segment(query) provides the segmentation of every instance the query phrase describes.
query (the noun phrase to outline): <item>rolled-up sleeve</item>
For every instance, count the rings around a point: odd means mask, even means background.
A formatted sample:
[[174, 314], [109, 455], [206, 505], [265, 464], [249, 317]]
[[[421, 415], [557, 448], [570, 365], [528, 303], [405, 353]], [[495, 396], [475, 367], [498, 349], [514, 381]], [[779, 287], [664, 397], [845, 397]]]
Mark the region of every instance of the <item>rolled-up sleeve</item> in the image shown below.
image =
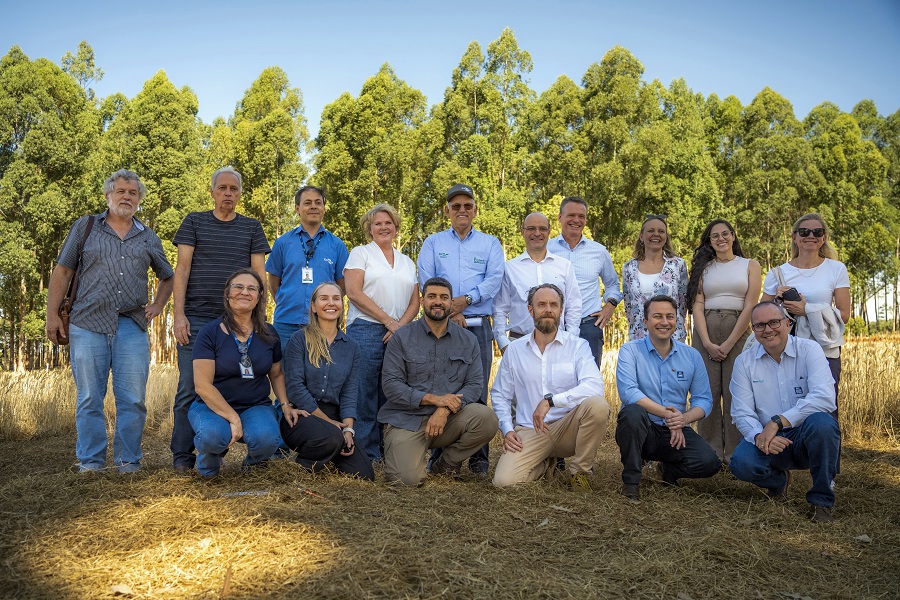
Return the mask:
[[701, 408], [704, 412], [704, 419], [709, 415], [712, 409], [712, 397], [709, 379], [707, 371], [701, 355], [691, 347], [686, 347], [691, 354], [693, 365], [693, 375], [690, 390], [690, 402], [691, 408]]

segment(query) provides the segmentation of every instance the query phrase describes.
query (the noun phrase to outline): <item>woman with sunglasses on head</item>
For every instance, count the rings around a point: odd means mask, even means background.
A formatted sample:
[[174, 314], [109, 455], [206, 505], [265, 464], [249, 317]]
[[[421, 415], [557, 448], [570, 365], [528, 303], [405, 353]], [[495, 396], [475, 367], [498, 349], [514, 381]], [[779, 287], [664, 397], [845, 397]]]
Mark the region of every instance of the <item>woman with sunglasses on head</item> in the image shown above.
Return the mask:
[[622, 276], [625, 310], [629, 328], [628, 335], [629, 340], [640, 339], [646, 336], [643, 320], [643, 306], [646, 301], [657, 295], [665, 295], [674, 299], [678, 305], [676, 329], [673, 338], [683, 342], [686, 336], [685, 323], [687, 288], [688, 280], [686, 264], [682, 258], [676, 256], [667, 233], [667, 216], [663, 214], [654, 215], [648, 214], [643, 221], [639, 237], [634, 245], [633, 258], [623, 265]]
[[688, 283], [687, 295], [688, 311], [693, 314], [693, 329], [692, 344], [703, 356], [712, 391], [713, 407], [709, 415], [698, 423], [698, 432], [713, 448], [726, 466], [742, 437], [731, 419], [731, 394], [729, 389], [734, 362], [741, 352], [748, 337], [751, 313], [759, 298], [761, 285], [761, 269], [758, 262], [744, 257], [739, 241], [730, 223], [722, 219], [715, 219], [701, 233], [700, 244], [694, 252]]
[[381, 371], [387, 342], [398, 329], [415, 319], [419, 309], [419, 294], [417, 284], [415, 262], [393, 247], [401, 225], [400, 215], [389, 204], [378, 204], [361, 216], [360, 227], [369, 244], [353, 248], [343, 271], [349, 304], [346, 333], [359, 344], [361, 358], [359, 375], [360, 386], [357, 427], [357, 439], [362, 453], [374, 461], [382, 460], [382, 438], [380, 426], [377, 421], [377, 413], [386, 401], [381, 385]]
[[280, 341], [276, 332], [265, 320], [265, 305], [260, 300], [265, 291], [261, 277], [251, 269], [240, 269], [229, 277], [224, 288], [224, 315], [201, 328], [194, 344], [193, 359], [196, 399], [189, 410], [189, 420], [195, 433], [194, 442], [198, 452], [196, 467], [201, 476], [207, 479], [215, 477], [229, 448], [240, 440], [248, 446], [244, 467], [260, 464], [270, 458], [282, 442], [270, 395], [272, 388], [279, 403], [285, 403], [287, 397], [281, 364], [282, 356]]
[[359, 388], [360, 349], [357, 343], [341, 330], [344, 323], [342, 291], [335, 282], [324, 282], [315, 288], [311, 297], [308, 323], [292, 336], [285, 349], [285, 372], [287, 392], [290, 404], [282, 405], [284, 418], [281, 422], [281, 434], [288, 447], [297, 452], [296, 462], [306, 469], [317, 473], [331, 463], [338, 471], [370, 481], [374, 480], [373, 468], [364, 451], [356, 445], [354, 426], [356, 420]]
[[837, 253], [829, 241], [828, 228], [822, 216], [816, 213], [802, 215], [794, 224], [792, 230], [792, 260], [769, 271], [764, 282], [762, 300], [778, 299], [795, 320], [794, 335], [816, 340], [825, 352], [835, 383], [836, 398], [841, 369], [840, 358], [844, 327], [851, 315], [851, 302], [849, 276], [845, 265], [837, 260]]

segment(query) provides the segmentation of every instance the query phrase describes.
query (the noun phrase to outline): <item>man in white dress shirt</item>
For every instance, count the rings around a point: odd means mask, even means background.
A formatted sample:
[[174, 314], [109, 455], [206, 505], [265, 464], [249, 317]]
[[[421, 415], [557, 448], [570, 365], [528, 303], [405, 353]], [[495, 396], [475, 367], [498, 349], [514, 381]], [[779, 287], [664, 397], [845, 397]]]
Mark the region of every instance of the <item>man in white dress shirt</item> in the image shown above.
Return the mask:
[[566, 259], [547, 252], [550, 228], [549, 221], [542, 213], [532, 213], [527, 216], [523, 224], [522, 231], [527, 250], [520, 255], [506, 262], [500, 289], [493, 303], [493, 333], [502, 353], [512, 340], [529, 335], [535, 327], [527, 302], [527, 294], [532, 287], [546, 283], [552, 283], [562, 290], [566, 302], [561, 328], [578, 337], [580, 329], [582, 300], [572, 264]]
[[790, 336], [791, 322], [780, 306], [770, 300], [758, 303], [751, 313], [752, 327], [758, 342], [739, 355], [735, 363], [730, 388], [732, 395], [731, 418], [744, 438], [737, 446], [729, 467], [736, 478], [759, 485], [775, 500], [787, 500], [791, 469], [810, 469], [812, 486], [805, 496], [812, 509], [812, 519], [817, 522], [831, 522], [835, 497], [833, 480], [838, 468], [841, 434], [837, 420], [830, 414], [836, 409], [834, 383], [824, 352], [816, 341]]
[[[604, 398], [603, 380], [586, 341], [559, 328], [565, 301], [564, 293], [554, 284], [544, 283], [531, 289], [527, 296], [527, 306], [535, 328], [532, 333], [511, 343], [504, 354], [492, 390], [492, 403], [504, 441], [503, 452], [497, 465], [493, 484], [500, 487], [537, 480], [556, 463], [556, 457], [572, 457], [567, 462], [573, 491], [585, 492], [591, 491], [588, 475], [594, 464], [598, 447], [605, 437], [610, 409]], [[516, 403], [515, 418], [512, 414], [513, 397]]]
[[[549, 252], [567, 259], [572, 263], [580, 290], [582, 302], [580, 326], [580, 336], [587, 341], [598, 366], [601, 362], [603, 343], [603, 330], [623, 296], [620, 287], [618, 275], [613, 264], [610, 254], [604, 245], [584, 237], [583, 232], [587, 221], [588, 207], [587, 202], [579, 197], [567, 197], [562, 200], [558, 219], [561, 227], [561, 234], [551, 239], [547, 247]], [[604, 292], [601, 296], [599, 280], [603, 282]]]

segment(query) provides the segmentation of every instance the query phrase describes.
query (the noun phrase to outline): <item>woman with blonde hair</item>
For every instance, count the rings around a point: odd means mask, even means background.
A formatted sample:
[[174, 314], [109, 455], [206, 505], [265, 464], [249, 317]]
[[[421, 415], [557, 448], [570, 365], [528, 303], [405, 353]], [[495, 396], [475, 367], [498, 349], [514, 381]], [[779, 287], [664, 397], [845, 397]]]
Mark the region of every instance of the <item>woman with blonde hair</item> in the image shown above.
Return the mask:
[[359, 383], [358, 378], [360, 355], [358, 345], [341, 330], [344, 319], [342, 293], [335, 282], [324, 282], [315, 287], [311, 297], [308, 323], [292, 336], [285, 349], [285, 374], [289, 404], [282, 406], [284, 418], [281, 422], [281, 434], [287, 446], [297, 452], [296, 463], [316, 473], [332, 463], [338, 471], [370, 481], [375, 478], [371, 463], [356, 445], [354, 425], [356, 421]]
[[711, 413], [698, 423], [698, 433], [713, 447], [720, 459], [727, 465], [742, 436], [731, 420], [731, 395], [729, 387], [734, 363], [749, 335], [750, 315], [760, 296], [761, 280], [761, 269], [758, 262], [744, 257], [738, 237], [730, 223], [722, 219], [715, 219], [705, 228], [693, 256], [687, 290], [688, 311], [693, 314], [692, 346], [702, 354], [709, 377], [713, 403]]
[[399, 213], [389, 204], [378, 204], [364, 214], [360, 221], [361, 228], [369, 244], [353, 248], [344, 269], [345, 287], [350, 304], [347, 321], [347, 335], [358, 343], [360, 350], [360, 387], [357, 428], [357, 440], [362, 450], [374, 462], [382, 459], [382, 437], [376, 414], [386, 401], [381, 386], [381, 373], [385, 346], [395, 331], [415, 318], [419, 309], [419, 296], [417, 286], [415, 262], [393, 247], [401, 224]]
[[836, 398], [840, 378], [841, 368], [840, 358], [844, 327], [851, 315], [850, 283], [846, 266], [837, 260], [837, 253], [829, 240], [829, 231], [823, 217], [817, 213], [809, 213], [800, 217], [793, 225], [791, 238], [792, 250], [792, 259], [768, 272], [764, 282], [762, 300], [779, 300], [795, 320], [793, 333], [797, 336], [815, 340], [824, 350], [834, 379]]
[[677, 304], [677, 321], [674, 339], [683, 342], [686, 337], [685, 323], [687, 288], [688, 279], [686, 263], [682, 258], [675, 256], [668, 234], [667, 216], [663, 214], [647, 214], [642, 224], [640, 234], [635, 243], [633, 258], [624, 264], [622, 271], [623, 290], [626, 315], [628, 323], [628, 340], [641, 339], [647, 334], [643, 324], [643, 308], [646, 301], [655, 296], [664, 295], [673, 298]]

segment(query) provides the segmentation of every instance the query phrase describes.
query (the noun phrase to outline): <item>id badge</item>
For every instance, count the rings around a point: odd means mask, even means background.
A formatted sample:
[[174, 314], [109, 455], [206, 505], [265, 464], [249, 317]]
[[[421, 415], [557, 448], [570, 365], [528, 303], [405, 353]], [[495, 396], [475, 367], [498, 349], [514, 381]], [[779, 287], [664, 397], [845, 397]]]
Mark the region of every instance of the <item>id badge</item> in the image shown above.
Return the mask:
[[254, 374], [252, 365], [246, 366], [243, 364], [239, 364], [242, 378], [247, 379], [254, 379]]
[[303, 284], [313, 284], [313, 269], [309, 267], [303, 267], [302, 272], [301, 279]]

